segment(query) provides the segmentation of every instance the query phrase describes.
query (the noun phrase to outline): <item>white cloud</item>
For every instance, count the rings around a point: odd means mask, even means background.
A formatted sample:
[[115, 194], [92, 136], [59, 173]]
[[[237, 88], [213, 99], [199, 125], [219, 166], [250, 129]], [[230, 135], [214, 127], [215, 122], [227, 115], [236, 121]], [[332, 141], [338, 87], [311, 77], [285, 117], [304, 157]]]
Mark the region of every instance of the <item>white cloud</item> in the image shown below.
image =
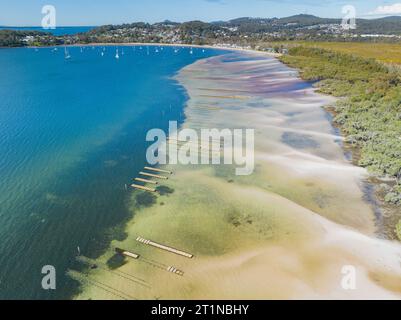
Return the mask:
[[401, 14], [401, 3], [394, 3], [396, 4], [389, 5], [379, 6], [373, 11], [368, 14], [377, 15], [397, 15]]

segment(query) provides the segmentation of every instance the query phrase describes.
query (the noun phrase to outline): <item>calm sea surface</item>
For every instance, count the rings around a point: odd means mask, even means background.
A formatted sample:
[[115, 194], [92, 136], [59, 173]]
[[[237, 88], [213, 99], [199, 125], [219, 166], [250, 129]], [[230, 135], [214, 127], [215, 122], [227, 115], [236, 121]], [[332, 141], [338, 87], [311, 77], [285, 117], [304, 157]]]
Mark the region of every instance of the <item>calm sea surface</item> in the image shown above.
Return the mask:
[[95, 27], [88, 26], [74, 27], [63, 27], [61, 26], [54, 29], [44, 29], [41, 27], [14, 27], [0, 26], [0, 30], [3, 29], [11, 30], [24, 31], [34, 31], [47, 32], [51, 33], [56, 36], [66, 35], [70, 35], [79, 33], [83, 33], [95, 28]]
[[[75, 47], [67, 49], [71, 59], [65, 59], [64, 48], [52, 48], [32, 49], [26, 48], [0, 49], [0, 247], [0, 299], [68, 299], [78, 288], [78, 284], [64, 274], [73, 265], [78, 246], [85, 255], [95, 257], [108, 248], [110, 240], [123, 236], [124, 222], [130, 218], [127, 208], [130, 192], [124, 188], [145, 164], [145, 136], [148, 129], [157, 128], [167, 129], [169, 120], [183, 121], [183, 108], [187, 99], [185, 90], [172, 78], [181, 68], [199, 59], [225, 53], [223, 51], [194, 49], [191, 56], [189, 48], [184, 48], [175, 53], [173, 48], [151, 48], [141, 47], [119, 47], [120, 60], [115, 58], [116, 47]], [[41, 289], [41, 270], [44, 265], [54, 265], [57, 272], [57, 290], [49, 292]]]

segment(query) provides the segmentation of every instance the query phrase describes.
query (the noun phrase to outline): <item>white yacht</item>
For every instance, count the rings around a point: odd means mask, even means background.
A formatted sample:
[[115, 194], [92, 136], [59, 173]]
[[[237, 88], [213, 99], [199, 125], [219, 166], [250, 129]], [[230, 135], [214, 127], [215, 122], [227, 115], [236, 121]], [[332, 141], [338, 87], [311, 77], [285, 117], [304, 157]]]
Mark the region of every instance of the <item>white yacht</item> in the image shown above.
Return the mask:
[[64, 51], [65, 55], [65, 59], [70, 59], [71, 57], [66, 47], [64, 48], [65, 50]]

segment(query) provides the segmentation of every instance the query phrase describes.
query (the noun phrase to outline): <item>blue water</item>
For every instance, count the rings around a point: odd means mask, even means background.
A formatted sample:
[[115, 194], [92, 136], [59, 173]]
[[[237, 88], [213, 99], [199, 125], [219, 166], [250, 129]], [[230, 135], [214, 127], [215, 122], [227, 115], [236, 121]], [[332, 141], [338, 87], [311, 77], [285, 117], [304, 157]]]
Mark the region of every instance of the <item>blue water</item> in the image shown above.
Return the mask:
[[[152, 47], [148, 56], [146, 48], [132, 47], [120, 47], [120, 60], [114, 59], [116, 47], [106, 47], [105, 56], [99, 55], [103, 47], [69, 48], [71, 59], [64, 59], [64, 49], [42, 48], [37, 50], [28, 48], [0, 49], [0, 178], [0, 299], [68, 299], [78, 288], [78, 284], [64, 274], [72, 265], [79, 245], [85, 255], [95, 257], [108, 248], [110, 241], [124, 236], [123, 232], [124, 222], [131, 217], [127, 209], [131, 191], [124, 188], [145, 164], [145, 133], [152, 128], [167, 129], [169, 120], [183, 120], [183, 107], [187, 99], [186, 92], [172, 77], [183, 67], [199, 59], [224, 53], [223, 51], [194, 49], [194, 54], [190, 55], [188, 47], [175, 54], [172, 48], [166, 47], [157, 54]], [[57, 271], [57, 291], [46, 291], [41, 289], [41, 270], [44, 265], [54, 265]]]
[[0, 26], [0, 29], [14, 30], [19, 31], [35, 31], [46, 32], [51, 33], [56, 36], [68, 35], [72, 35], [74, 34], [87, 32], [95, 28], [95, 27], [90, 26], [70, 27], [63, 27], [61, 26], [54, 29], [44, 29], [41, 27], [14, 27]]

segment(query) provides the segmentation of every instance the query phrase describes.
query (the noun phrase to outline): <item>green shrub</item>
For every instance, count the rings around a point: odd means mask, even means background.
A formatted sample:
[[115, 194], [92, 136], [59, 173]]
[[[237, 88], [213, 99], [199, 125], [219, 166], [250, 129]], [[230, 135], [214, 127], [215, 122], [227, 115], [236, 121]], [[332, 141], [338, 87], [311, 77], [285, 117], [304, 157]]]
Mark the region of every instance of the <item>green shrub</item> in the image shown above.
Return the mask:
[[[300, 46], [290, 49], [289, 54], [280, 58], [284, 63], [300, 69], [302, 77], [307, 80], [319, 80], [318, 87], [320, 92], [342, 98], [337, 103], [335, 107], [336, 115], [334, 121], [341, 126], [348, 142], [359, 147], [361, 151], [359, 165], [367, 168], [370, 172], [378, 175], [391, 177], [400, 179], [401, 175], [401, 79], [398, 71], [389, 69], [380, 63], [373, 60], [317, 48], [307, 48]], [[386, 196], [386, 201], [395, 204], [401, 204], [401, 186], [395, 186]]]

